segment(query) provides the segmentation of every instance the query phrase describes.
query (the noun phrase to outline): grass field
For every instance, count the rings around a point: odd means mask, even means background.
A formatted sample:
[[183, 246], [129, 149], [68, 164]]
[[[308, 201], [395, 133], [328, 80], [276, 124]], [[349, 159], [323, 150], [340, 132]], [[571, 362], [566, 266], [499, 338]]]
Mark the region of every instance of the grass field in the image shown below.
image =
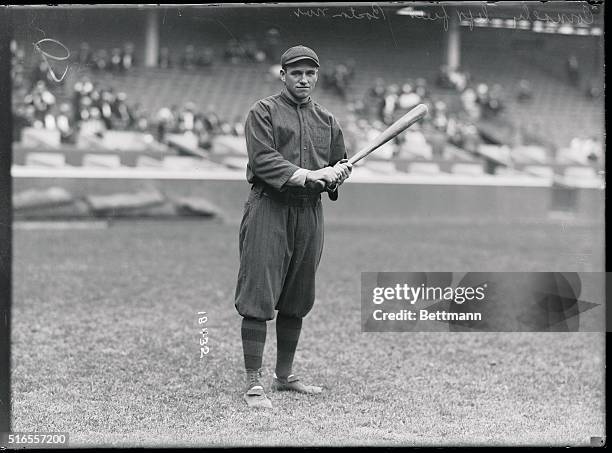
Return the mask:
[[[596, 226], [553, 223], [464, 224], [417, 222], [405, 225], [367, 226], [327, 225], [326, 246], [317, 282], [318, 294], [314, 310], [304, 321], [304, 328], [296, 356], [295, 372], [326, 388], [323, 395], [311, 397], [281, 393], [269, 394], [275, 407], [271, 412], [248, 412], [241, 398], [244, 382], [239, 318], [232, 304], [238, 260], [237, 226], [205, 221], [134, 221], [114, 223], [109, 229], [14, 231], [13, 369], [13, 431], [69, 431], [73, 446], [397, 445], [588, 445], [590, 436], [604, 436], [604, 333], [360, 333], [360, 271], [603, 271], [603, 230]], [[197, 311], [207, 311], [211, 352], [199, 359]], [[276, 349], [274, 323], [269, 324], [264, 366], [266, 384], [271, 381]]]

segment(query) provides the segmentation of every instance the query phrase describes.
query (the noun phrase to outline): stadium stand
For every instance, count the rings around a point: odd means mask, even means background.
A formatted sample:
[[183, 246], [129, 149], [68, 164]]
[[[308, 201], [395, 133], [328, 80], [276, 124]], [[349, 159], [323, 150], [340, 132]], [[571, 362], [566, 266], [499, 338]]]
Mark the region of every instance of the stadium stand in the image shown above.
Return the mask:
[[[321, 60], [331, 68], [342, 67], [351, 74], [344, 82], [350, 89], [339, 89], [337, 81], [317, 91], [317, 99], [340, 119], [348, 134], [366, 129], [374, 134], [393, 118], [376, 111], [376, 100], [383, 102], [390, 91], [402, 91], [406, 84], [422, 88], [428, 95], [419, 97], [435, 106], [430, 124], [415, 129], [414, 143], [424, 140], [429, 149], [416, 155], [405, 140], [389, 151], [391, 157], [432, 160], [438, 155], [446, 159], [477, 162], [471, 168], [459, 163], [449, 168], [475, 175], [488, 144], [512, 147], [512, 161], [528, 164], [552, 164], [562, 153], [573, 155], [581, 151], [570, 147], [574, 138], [601, 137], [603, 129], [603, 101], [585, 97], [583, 90], [569, 85], [562, 71], [570, 55], [584, 56], [586, 37], [563, 37], [564, 43], [518, 30], [466, 30], [462, 35], [461, 76], [465, 77], [465, 87], [458, 88], [438, 86], [443, 50], [443, 32], [432, 33], [426, 24], [391, 16], [385, 21], [362, 23], [339, 22], [333, 27], [326, 27], [315, 37], [307, 33], [308, 21], [296, 21], [294, 29], [279, 30], [274, 44], [270, 42], [270, 21], [251, 22], [246, 11], [226, 15], [222, 24], [212, 15], [202, 22], [183, 23], [176, 17], [169, 17], [161, 33], [161, 47], [165, 49], [166, 68], [144, 68], [136, 58], [130, 59], [129, 67], [112, 69], [113, 54], [126, 47], [137, 56], [144, 43], [124, 36], [113, 36], [100, 30], [95, 34], [97, 41], [85, 44], [73, 34], [62, 41], [67, 47], [97, 56], [84, 59], [75, 77], [47, 87], [57, 105], [73, 103], [76, 84], [90, 80], [101, 89], [100, 93], [124, 93], [132, 116], [131, 128], [151, 134], [182, 154], [202, 156], [204, 150], [225, 149], [230, 157], [224, 161], [232, 169], [245, 164], [231, 156], [243, 154], [239, 130], [245, 113], [253, 102], [279, 90], [279, 81], [271, 74], [279, 51], [309, 35], [309, 44], [318, 50]], [[193, 130], [199, 117], [206, 132], [197, 139], [166, 135], [167, 129], [158, 127], [162, 111]], [[108, 150], [125, 141], [121, 136], [114, 139], [95, 133], [86, 137], [78, 136], [77, 147]], [[37, 55], [26, 51], [23, 41], [15, 45], [15, 57], [26, 74], [34, 65]], [[100, 49], [107, 49], [109, 67], [102, 70], [93, 61], [100, 56]], [[580, 67], [584, 78], [593, 78], [594, 65], [583, 61]], [[183, 168], [186, 161], [175, 161], [171, 158], [163, 160], [162, 167]], [[389, 44], [387, 53], [380, 53], [377, 38]], [[379, 79], [382, 92], [373, 97], [369, 96]], [[422, 164], [404, 165], [405, 170], [427, 169]], [[240, 34], [228, 34], [242, 40], [228, 39], [227, 30], [245, 30]], [[147, 143], [134, 144], [127, 147], [152, 146], [157, 142], [150, 138]], [[363, 137], [356, 132], [357, 138], [346, 138], [357, 146]], [[481, 88], [485, 89], [488, 104], [480, 102]], [[38, 135], [24, 130], [23, 138], [29, 140]], [[538, 55], [549, 55], [546, 64], [539, 64]], [[466, 105], [477, 105], [480, 101], [475, 117]], [[466, 88], [473, 91], [474, 100], [466, 100]], [[196, 58], [201, 53], [206, 62], [198, 65]], [[57, 140], [48, 140], [49, 148], [58, 146]], [[381, 171], [388, 172], [388, 166], [375, 165]], [[42, 87], [41, 98], [50, 98]], [[488, 107], [494, 114], [483, 114]], [[26, 97], [32, 94], [22, 87]], [[491, 108], [491, 98], [497, 105]], [[147, 165], [159, 165], [149, 160]], [[120, 135], [125, 131], [112, 131]]]

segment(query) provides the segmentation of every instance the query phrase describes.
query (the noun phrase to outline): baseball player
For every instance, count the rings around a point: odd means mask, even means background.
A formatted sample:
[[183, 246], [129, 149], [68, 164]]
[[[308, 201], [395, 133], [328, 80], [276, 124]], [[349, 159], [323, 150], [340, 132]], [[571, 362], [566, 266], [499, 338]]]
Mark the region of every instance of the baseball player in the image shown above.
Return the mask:
[[274, 320], [276, 310], [277, 357], [272, 388], [278, 391], [292, 391], [308, 394], [321, 393], [321, 387], [304, 384], [293, 372], [292, 366], [304, 316], [311, 310], [315, 299], [315, 275], [323, 250], [323, 217], [320, 188], [315, 181], [323, 181], [330, 200], [337, 200], [339, 187], [349, 176], [353, 167], [347, 160], [342, 130], [333, 115], [310, 98], [318, 78], [319, 60], [313, 49], [300, 45], [288, 49], [282, 56], [280, 75], [284, 86], [281, 92], [258, 101], [250, 109], [244, 126], [248, 154], [247, 179], [252, 186], [245, 208], [239, 232], [240, 264], [235, 295], [235, 307], [242, 318], [241, 333], [247, 382], [244, 398], [249, 407], [272, 408], [261, 381], [261, 368], [268, 321]]

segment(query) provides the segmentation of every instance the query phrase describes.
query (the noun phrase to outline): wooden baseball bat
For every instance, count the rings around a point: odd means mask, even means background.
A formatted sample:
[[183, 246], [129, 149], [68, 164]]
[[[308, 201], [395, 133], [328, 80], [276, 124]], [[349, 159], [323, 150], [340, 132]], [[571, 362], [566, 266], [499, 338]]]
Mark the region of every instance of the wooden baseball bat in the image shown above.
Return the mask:
[[[424, 104], [419, 104], [397, 120], [381, 133], [365, 147], [359, 151], [348, 160], [351, 164], [355, 164], [370, 154], [381, 146], [397, 136], [412, 125], [423, 118], [428, 112], [428, 107]], [[325, 184], [322, 179], [315, 182], [320, 190], [325, 190]]]

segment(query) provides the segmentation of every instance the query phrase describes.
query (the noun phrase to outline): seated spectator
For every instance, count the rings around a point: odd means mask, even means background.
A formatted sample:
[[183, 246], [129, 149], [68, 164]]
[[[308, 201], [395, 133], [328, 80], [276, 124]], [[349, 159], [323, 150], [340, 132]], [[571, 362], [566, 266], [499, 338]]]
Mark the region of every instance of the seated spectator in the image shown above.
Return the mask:
[[427, 88], [427, 81], [423, 78], [417, 78], [415, 82], [415, 86], [414, 91], [417, 95], [421, 97], [421, 99], [425, 99], [429, 94]]
[[112, 91], [107, 90], [103, 90], [99, 102], [99, 106], [101, 113], [102, 121], [104, 122], [107, 129], [114, 129], [113, 120], [113, 105], [115, 102], [115, 97]]
[[484, 83], [481, 83], [477, 85], [476, 89], [477, 101], [481, 106], [485, 106], [488, 103], [489, 99], [489, 89], [488, 85]]
[[246, 35], [242, 42], [242, 46], [244, 49], [245, 56], [247, 60], [258, 63], [262, 62], [266, 60], [266, 56], [264, 51], [259, 48], [257, 43], [252, 35]]
[[350, 96], [347, 100], [347, 104], [346, 106], [348, 111], [352, 114], [361, 116], [367, 114], [366, 106], [363, 100], [358, 98], [354, 96]]
[[170, 124], [172, 124], [172, 128], [168, 129], [173, 133], [178, 133], [180, 132], [179, 127], [179, 122], [180, 110], [177, 105], [172, 105], [170, 108], [171, 113], [174, 121]]
[[590, 81], [587, 86], [586, 91], [586, 97], [589, 99], [595, 99], [601, 97], [602, 92], [601, 87], [600, 89], [601, 84], [595, 81]]
[[224, 55], [225, 59], [231, 63], [236, 64], [244, 60], [246, 56], [244, 48], [240, 44], [236, 39], [230, 39], [227, 44]]
[[107, 51], [104, 49], [100, 49], [95, 53], [94, 58], [94, 69], [101, 72], [108, 70], [109, 66], [108, 55]]
[[347, 60], [345, 64], [347, 71], [347, 80], [348, 82], [352, 82], [354, 80], [355, 76], [356, 61], [352, 58]]
[[421, 97], [413, 91], [412, 86], [406, 83], [402, 87], [402, 89], [398, 99], [398, 106], [402, 111], [406, 112], [420, 103], [421, 103]]
[[566, 62], [566, 68], [568, 80], [571, 85], [577, 87], [580, 81], [580, 73], [579, 64], [577, 59], [575, 55], [570, 55]]
[[472, 153], [476, 153], [481, 142], [480, 135], [475, 125], [470, 123], [462, 123], [460, 131], [461, 135], [462, 147], [467, 151]]
[[589, 151], [587, 155], [587, 160], [592, 163], [599, 163], [604, 164], [604, 149], [603, 144], [600, 138], [596, 136], [592, 136], [589, 140]]
[[136, 62], [134, 56], [134, 46], [132, 42], [127, 42], [124, 46], [123, 52], [121, 58], [121, 63], [123, 71], [128, 71], [134, 67]]
[[53, 78], [50, 75], [49, 66], [46, 60], [42, 59], [38, 64], [34, 65], [30, 78], [32, 82], [32, 87], [39, 81], [45, 81], [52, 82]]
[[157, 113], [155, 119], [157, 126], [157, 141], [163, 142], [167, 133], [173, 131], [175, 127], [176, 120], [171, 110], [166, 107], [162, 107]]
[[26, 105], [25, 116], [30, 126], [39, 129], [44, 127], [43, 121], [41, 119], [37, 118], [37, 113], [35, 107], [32, 105]]
[[[207, 128], [206, 127], [204, 123], [204, 116], [202, 112], [200, 111], [195, 111], [194, 118], [194, 131], [198, 136], [203, 131]], [[194, 104], [194, 108], [195, 110], [195, 106]]]
[[135, 121], [134, 115], [129, 107], [126, 102], [127, 96], [125, 92], [119, 92], [116, 97], [114, 104], [112, 107], [114, 118], [113, 123], [117, 129], [127, 129], [133, 126]]
[[464, 73], [457, 71], [451, 71], [449, 74], [449, 78], [453, 86], [458, 92], [462, 92], [466, 87], [468, 82], [467, 77]]
[[18, 104], [13, 114], [13, 141], [21, 141], [21, 137], [22, 131], [25, 128], [33, 125], [33, 114], [30, 118], [28, 115], [27, 106], [24, 104]]
[[334, 76], [334, 86], [338, 94], [342, 98], [346, 98], [346, 93], [348, 88], [349, 82], [349, 71], [347, 66], [343, 64], [340, 64], [335, 67]]
[[282, 54], [280, 39], [280, 33], [278, 29], [274, 27], [267, 30], [265, 35], [263, 49], [262, 49], [269, 61], [275, 62], [278, 55]]
[[445, 103], [442, 101], [436, 101], [434, 104], [434, 110], [432, 116], [432, 123], [436, 129], [442, 131], [446, 131], [448, 126], [447, 108]]
[[214, 58], [214, 54], [213, 50], [207, 47], [204, 47], [201, 51], [197, 62], [199, 67], [208, 67], [212, 66]]
[[123, 72], [123, 68], [121, 56], [121, 49], [118, 47], [116, 47], [111, 50], [110, 65], [110, 70], [113, 72]]
[[448, 138], [445, 133], [434, 128], [432, 124], [425, 122], [423, 125], [423, 135], [425, 136], [427, 143], [429, 143], [431, 147], [431, 157], [434, 159], [446, 159], [446, 149]]
[[94, 106], [100, 108], [101, 96], [97, 86], [94, 86], [94, 88], [89, 95], [92, 101], [92, 106]]
[[236, 136], [240, 137], [244, 136], [244, 120], [240, 117], [236, 117], [234, 120], [232, 127], [232, 134]]
[[32, 105], [34, 108], [34, 114], [36, 119], [42, 122], [48, 112], [55, 103], [55, 97], [47, 88], [46, 83], [42, 80], [38, 80], [31, 92], [24, 97], [24, 103]]
[[419, 157], [430, 160], [433, 158], [432, 147], [427, 141], [422, 131], [418, 127], [407, 130], [404, 134], [398, 136], [398, 148], [396, 153], [398, 158], [408, 158]]
[[92, 63], [93, 59], [91, 50], [89, 44], [86, 42], [82, 42], [80, 46], [79, 51], [77, 58], [78, 63], [83, 66], [88, 66]]
[[215, 106], [211, 104], [208, 109], [203, 118], [206, 130], [211, 133], [216, 134], [220, 129], [220, 123], [221, 123], [219, 118], [215, 112]]
[[533, 100], [533, 89], [529, 81], [525, 79], [521, 79], [519, 82], [517, 94], [517, 100], [520, 102], [527, 102]]
[[130, 128], [133, 127], [138, 131], [144, 133], [148, 132], [149, 125], [148, 118], [148, 113], [146, 109], [138, 103], [135, 103], [133, 109], [133, 122], [129, 126]]
[[471, 119], [475, 120], [480, 118], [481, 113], [481, 108], [477, 102], [478, 98], [476, 92], [471, 86], [465, 89], [461, 95], [461, 99], [463, 108]]
[[383, 118], [383, 122], [389, 126], [394, 120], [394, 115], [396, 108], [398, 99], [399, 87], [395, 84], [393, 84], [388, 87], [384, 96]]
[[24, 59], [24, 54], [22, 49], [18, 49], [13, 59], [11, 66], [11, 76], [14, 88], [18, 89], [20, 88], [27, 89], [26, 85], [25, 74], [25, 68], [23, 63]]
[[59, 112], [56, 118], [56, 126], [60, 133], [60, 139], [62, 143], [74, 143], [75, 141], [76, 129], [73, 120], [73, 115], [70, 109], [70, 105], [67, 103], [62, 103], [59, 108]]
[[190, 70], [194, 68], [196, 61], [195, 50], [193, 45], [187, 45], [185, 48], [184, 53], [182, 57], [181, 64], [184, 69]]
[[82, 88], [82, 94], [85, 95], [89, 96], [94, 90], [94, 86], [92, 82], [88, 79], [85, 79]]
[[44, 118], [43, 122], [44, 126], [45, 129], [53, 131], [57, 130], [56, 118], [57, 110], [57, 106], [52, 106], [45, 115]]
[[212, 136], [209, 132], [204, 129], [198, 134], [198, 147], [209, 151], [212, 149]]
[[562, 148], [559, 152], [557, 158], [559, 162], [579, 163], [585, 165], [593, 164], [598, 162], [602, 162], [604, 157], [603, 148], [600, 141], [595, 137], [588, 138], [590, 137], [582, 136], [584, 137], [575, 137], [571, 140], [568, 148]]
[[80, 101], [79, 110], [76, 118], [80, 122], [86, 121], [90, 119], [90, 109], [92, 102], [89, 96], [81, 96]]
[[441, 66], [436, 79], [436, 85], [441, 88], [450, 89], [454, 88], [454, 85], [451, 80], [449, 67], [445, 65]]
[[232, 125], [231, 125], [226, 121], [221, 121], [219, 128], [219, 133], [225, 135], [231, 135], [232, 133]]
[[367, 103], [368, 107], [367, 118], [374, 119], [374, 118], [383, 120], [384, 113], [383, 115], [385, 101], [384, 100], [386, 89], [384, 81], [382, 78], [377, 78], [373, 86], [368, 90], [367, 95]]
[[505, 95], [503, 89], [500, 84], [494, 84], [490, 92], [489, 96], [489, 100], [487, 106], [490, 111], [492, 115], [496, 115], [500, 113], [505, 107], [504, 100]]
[[164, 69], [168, 69], [173, 67], [173, 63], [170, 54], [169, 49], [166, 47], [161, 47], [158, 59], [158, 67]]
[[188, 132], [194, 132], [196, 119], [195, 114], [195, 103], [189, 102], [185, 104], [183, 111], [179, 115], [179, 129], [181, 133]]
[[441, 66], [441, 67], [436, 80], [436, 83], [439, 87], [449, 89], [454, 89], [461, 92], [465, 89], [469, 80], [468, 74], [464, 72], [458, 70], [454, 70], [445, 65]]
[[106, 129], [103, 122], [101, 118], [100, 110], [96, 107], [91, 107], [88, 111], [87, 118], [81, 123], [80, 130], [80, 134], [84, 136], [93, 136], [102, 137]]
[[383, 98], [385, 93], [386, 88], [385, 87], [384, 80], [381, 78], [377, 78], [374, 84], [370, 89], [368, 93], [370, 97], [375, 98]]

